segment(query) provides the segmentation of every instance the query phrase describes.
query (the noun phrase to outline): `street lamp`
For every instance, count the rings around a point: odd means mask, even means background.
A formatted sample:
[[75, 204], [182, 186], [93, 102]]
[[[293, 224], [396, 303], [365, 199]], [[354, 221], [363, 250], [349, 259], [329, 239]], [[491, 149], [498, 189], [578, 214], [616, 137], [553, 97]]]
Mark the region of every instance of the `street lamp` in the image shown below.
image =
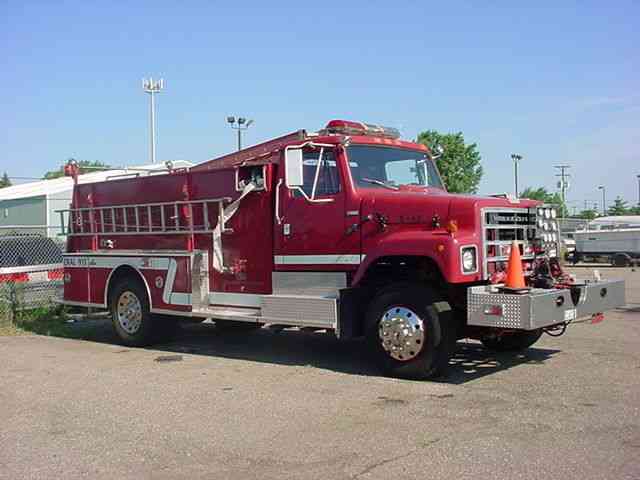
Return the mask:
[[155, 126], [155, 94], [160, 92], [164, 86], [163, 79], [155, 81], [151, 78], [142, 80], [142, 87], [145, 92], [150, 94], [150, 138], [151, 144], [150, 149], [151, 161], [152, 165], [156, 163], [156, 149]]
[[599, 188], [598, 189], [602, 190], [602, 204], [603, 216], [606, 216], [607, 212], [606, 207], [606, 199], [605, 186], [601, 185], [597, 187]]
[[232, 129], [236, 129], [237, 133], [238, 151], [240, 151], [242, 147], [241, 132], [249, 128], [252, 124], [254, 120], [248, 119], [241, 117], [227, 116], [227, 121], [230, 125]]
[[514, 173], [515, 193], [515, 197], [518, 198], [518, 169], [519, 161], [523, 159], [522, 155], [516, 154], [511, 154], [511, 158], [514, 162]]

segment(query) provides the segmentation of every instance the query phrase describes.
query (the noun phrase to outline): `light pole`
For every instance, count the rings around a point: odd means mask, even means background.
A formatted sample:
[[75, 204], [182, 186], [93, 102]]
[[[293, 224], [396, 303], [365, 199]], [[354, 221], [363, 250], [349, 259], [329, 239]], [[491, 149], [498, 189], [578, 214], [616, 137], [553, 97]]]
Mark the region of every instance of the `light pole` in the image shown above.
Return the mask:
[[249, 128], [252, 124], [254, 120], [248, 120], [244, 117], [240, 117], [228, 116], [226, 121], [230, 124], [231, 128], [237, 130], [237, 135], [238, 151], [240, 151], [242, 147], [241, 132]]
[[514, 173], [515, 193], [515, 197], [518, 198], [518, 169], [519, 161], [523, 159], [522, 155], [516, 154], [511, 154], [511, 158], [514, 162]]
[[155, 81], [151, 78], [147, 79], [143, 79], [142, 82], [143, 89], [145, 92], [150, 94], [150, 140], [151, 144], [150, 149], [151, 161], [152, 165], [156, 163], [156, 148], [155, 115], [155, 94], [160, 92], [164, 88], [163, 79]]
[[603, 216], [606, 216], [606, 211], [607, 213], [606, 206], [606, 195], [605, 190], [606, 192], [605, 186], [601, 185], [597, 187], [599, 188], [598, 189], [602, 190], [602, 204], [603, 202], [602, 208], [603, 212]]
[[640, 207], [640, 174], [637, 175], [638, 183], [638, 207]]

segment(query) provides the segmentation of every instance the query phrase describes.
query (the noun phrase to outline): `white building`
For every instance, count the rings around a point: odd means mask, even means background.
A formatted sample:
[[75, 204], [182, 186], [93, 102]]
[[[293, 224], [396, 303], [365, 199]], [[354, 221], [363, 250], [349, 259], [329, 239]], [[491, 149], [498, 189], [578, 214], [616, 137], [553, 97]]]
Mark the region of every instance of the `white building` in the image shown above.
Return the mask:
[[[0, 233], [14, 230], [24, 232], [45, 234], [50, 237], [57, 237], [60, 233], [60, 217], [56, 210], [63, 210], [69, 208], [72, 196], [73, 182], [72, 177], [61, 177], [54, 179], [26, 183], [0, 189]], [[166, 168], [163, 164], [153, 164], [114, 170], [101, 171], [83, 174], [78, 177], [79, 183], [89, 183], [98, 182], [121, 176], [140, 174], [146, 175], [150, 172], [162, 170]], [[188, 168], [194, 165], [189, 162], [180, 160], [173, 162], [173, 168]]]

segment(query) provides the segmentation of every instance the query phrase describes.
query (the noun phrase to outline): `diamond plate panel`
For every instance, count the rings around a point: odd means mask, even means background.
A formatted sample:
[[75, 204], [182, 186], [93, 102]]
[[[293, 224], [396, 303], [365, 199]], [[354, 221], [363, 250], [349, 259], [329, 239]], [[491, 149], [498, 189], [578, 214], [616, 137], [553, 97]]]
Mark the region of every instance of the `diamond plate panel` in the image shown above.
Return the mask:
[[266, 322], [308, 326], [313, 326], [329, 328], [335, 328], [337, 323], [337, 300], [334, 298], [327, 298], [308, 296], [262, 296], [261, 320]]

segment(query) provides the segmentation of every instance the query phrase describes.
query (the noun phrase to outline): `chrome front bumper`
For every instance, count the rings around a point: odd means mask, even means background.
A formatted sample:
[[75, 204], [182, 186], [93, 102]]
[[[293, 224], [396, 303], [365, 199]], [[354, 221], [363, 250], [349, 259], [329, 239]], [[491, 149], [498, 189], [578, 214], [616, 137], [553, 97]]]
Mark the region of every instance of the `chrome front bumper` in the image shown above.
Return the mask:
[[469, 287], [467, 295], [467, 323], [471, 326], [532, 330], [564, 323], [625, 305], [625, 284], [623, 280], [611, 280], [607, 281], [577, 281], [571, 289], [533, 289], [523, 294], [501, 293], [497, 285]]

